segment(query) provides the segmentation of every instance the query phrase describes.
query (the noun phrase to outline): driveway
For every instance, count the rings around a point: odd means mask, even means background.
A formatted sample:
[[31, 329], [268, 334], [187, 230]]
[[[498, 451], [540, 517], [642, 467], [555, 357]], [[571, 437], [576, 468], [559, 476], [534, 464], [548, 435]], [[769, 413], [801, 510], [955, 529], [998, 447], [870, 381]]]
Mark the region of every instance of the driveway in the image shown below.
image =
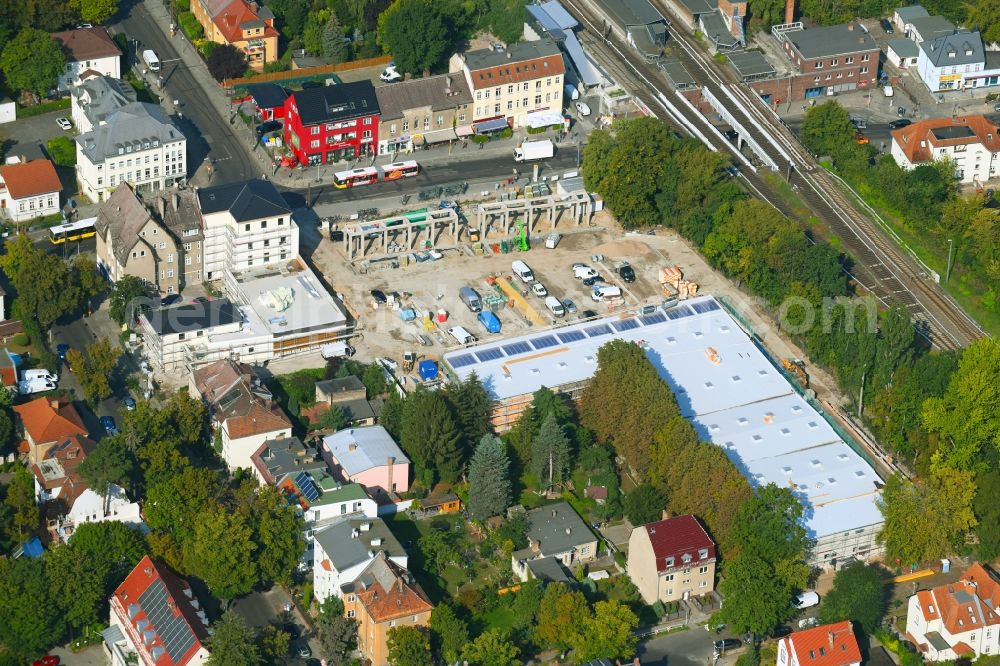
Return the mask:
[[[286, 607], [290, 607], [291, 623], [295, 625], [300, 635], [300, 639], [292, 641], [291, 651], [296, 655], [300, 646], [304, 642], [309, 645], [313, 654], [317, 654], [319, 645], [298, 607], [293, 605], [291, 598], [285, 590], [276, 585], [266, 591], [253, 593], [234, 602], [231, 609], [241, 616], [249, 626], [258, 628], [273, 622], [279, 624], [287, 624], [287, 614], [282, 610]], [[286, 664], [304, 665], [305, 660], [296, 657], [288, 657]]]
[[5, 154], [9, 156], [25, 155], [30, 159], [34, 157], [42, 157], [44, 153], [44, 147], [47, 141], [57, 136], [65, 136], [72, 139], [76, 134], [75, 130], [65, 131], [60, 129], [56, 123], [56, 119], [62, 117], [70, 118], [69, 108], [26, 118], [19, 118], [13, 123], [4, 127], [5, 149]]
[[702, 626], [696, 625], [684, 631], [662, 635], [639, 643], [637, 647], [637, 655], [642, 665], [667, 666], [726, 666], [733, 663], [742, 652], [742, 648], [733, 653], [728, 653], [713, 664], [713, 641], [727, 637], [706, 632]]

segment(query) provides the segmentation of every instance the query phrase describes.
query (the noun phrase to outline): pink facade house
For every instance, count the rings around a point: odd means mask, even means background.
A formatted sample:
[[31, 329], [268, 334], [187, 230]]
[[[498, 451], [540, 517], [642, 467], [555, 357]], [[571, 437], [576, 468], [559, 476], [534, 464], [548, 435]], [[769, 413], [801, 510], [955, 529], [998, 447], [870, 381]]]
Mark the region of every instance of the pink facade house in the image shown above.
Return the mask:
[[410, 462], [383, 426], [366, 427], [345, 429], [323, 438], [323, 452], [329, 463], [346, 482], [359, 483], [366, 487], [372, 495], [407, 492], [409, 485]]

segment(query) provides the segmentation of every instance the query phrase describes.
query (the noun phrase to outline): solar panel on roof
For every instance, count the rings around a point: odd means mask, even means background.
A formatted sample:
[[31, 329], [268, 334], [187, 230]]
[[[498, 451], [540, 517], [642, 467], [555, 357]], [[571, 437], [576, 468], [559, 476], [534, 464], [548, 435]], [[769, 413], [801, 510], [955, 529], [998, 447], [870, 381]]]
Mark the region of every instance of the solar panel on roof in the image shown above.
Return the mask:
[[611, 322], [612, 327], [619, 333], [638, 328], [639, 326], [639, 322], [634, 317]]
[[586, 337], [582, 331], [578, 330], [574, 330], [556, 334], [559, 340], [564, 343], [568, 343], [582, 340]]
[[509, 344], [501, 346], [503, 350], [508, 356], [512, 356], [532, 351], [531, 346], [525, 341], [519, 341], [519, 342]]
[[551, 347], [558, 344], [558, 342], [554, 336], [550, 335], [542, 336], [531, 339], [530, 342], [535, 349], [539, 350]]
[[195, 642], [196, 638], [191, 628], [182, 615], [175, 613], [168, 603], [169, 597], [166, 586], [162, 579], [154, 580], [139, 598], [138, 603], [154, 628], [172, 661], [178, 664]]
[[503, 357], [503, 354], [499, 347], [494, 347], [480, 351], [475, 353], [476, 358], [481, 362], [484, 362], [498, 359]]
[[644, 326], [648, 326], [667, 321], [666, 320], [666, 315], [662, 312], [658, 312], [648, 315], [640, 316], [639, 319]]
[[670, 320], [675, 320], [693, 315], [694, 313], [688, 306], [684, 305], [673, 308], [665, 313]]
[[472, 354], [463, 354], [450, 358], [449, 361], [450, 365], [454, 368], [459, 368], [474, 364], [476, 361]]
[[294, 479], [295, 484], [308, 502], [315, 501], [320, 495], [319, 491], [312, 478], [307, 472], [300, 472]]
[[691, 304], [691, 306], [696, 312], [701, 313], [705, 313], [716, 310], [720, 309], [719, 305], [714, 301], [710, 300]]
[[613, 330], [606, 324], [601, 324], [593, 326], [584, 329], [585, 333], [591, 338], [611, 334]]

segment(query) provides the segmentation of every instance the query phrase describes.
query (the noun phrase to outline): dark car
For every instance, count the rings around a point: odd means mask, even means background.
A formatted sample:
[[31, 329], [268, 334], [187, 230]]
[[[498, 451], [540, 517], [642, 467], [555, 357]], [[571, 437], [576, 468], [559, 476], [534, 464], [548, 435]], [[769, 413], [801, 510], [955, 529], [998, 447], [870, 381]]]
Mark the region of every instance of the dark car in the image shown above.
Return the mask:
[[886, 34], [894, 34], [894, 29], [892, 23], [888, 20], [883, 18], [879, 21], [880, 25]]
[[378, 289], [374, 289], [370, 291], [371, 298], [377, 303], [380, 304], [386, 304], [388, 301], [386, 294], [382, 291]]
[[136, 408], [136, 402], [131, 396], [127, 396], [122, 399], [122, 404], [127, 411], [134, 411]]
[[604, 283], [605, 281], [600, 275], [583, 280], [583, 285], [588, 287], [592, 286], [597, 283]]
[[792, 633], [792, 629], [787, 626], [779, 626], [771, 632], [771, 638], [781, 638], [786, 636]]
[[903, 118], [889, 122], [888, 127], [893, 130], [900, 129], [904, 128], [912, 124], [911, 120]]
[[64, 361], [66, 360], [66, 356], [70, 348], [68, 344], [61, 343], [57, 345], [57, 355], [60, 360]]
[[282, 127], [282, 123], [275, 120], [269, 120], [257, 126], [255, 131], [259, 137], [271, 132], [279, 131]]
[[291, 640], [296, 640], [301, 636], [299, 626], [291, 623], [289, 623], [282, 626], [282, 629], [287, 633], [288, 633]]
[[101, 425], [105, 431], [109, 435], [115, 435], [118, 431], [113, 417], [105, 415], [106, 416], [101, 416], [99, 420]]
[[180, 301], [182, 297], [178, 294], [168, 294], [161, 299], [160, 303], [161, 307], [165, 307], [173, 304]]
[[630, 265], [624, 265], [618, 269], [619, 274], [623, 281], [627, 283], [631, 283], [635, 281], [636, 277], [634, 270]]
[[729, 638], [714, 641], [714, 648], [716, 652], [723, 652], [741, 647], [742, 643], [739, 639]]

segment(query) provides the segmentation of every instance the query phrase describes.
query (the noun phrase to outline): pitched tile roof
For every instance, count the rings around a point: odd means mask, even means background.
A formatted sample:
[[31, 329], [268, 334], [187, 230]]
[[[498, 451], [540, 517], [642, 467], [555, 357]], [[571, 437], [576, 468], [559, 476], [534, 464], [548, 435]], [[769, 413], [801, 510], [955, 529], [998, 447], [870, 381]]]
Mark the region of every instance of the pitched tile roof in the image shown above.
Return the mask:
[[17, 164], [0, 166], [0, 175], [12, 199], [22, 199], [27, 197], [58, 192], [63, 188], [53, 165], [49, 160], [41, 159], [37, 159]]
[[61, 398], [50, 398], [42, 397], [23, 404], [14, 406], [14, 410], [20, 418], [25, 430], [36, 444], [45, 444], [75, 435], [87, 436], [88, 432], [80, 416], [71, 401]]
[[239, 364], [230, 359], [222, 359], [194, 369], [192, 373], [193, 381], [196, 389], [201, 396], [208, 404], [212, 405], [243, 379], [248, 379], [252, 372], [249, 366]]
[[245, 181], [198, 189], [198, 201], [202, 214], [211, 214], [223, 211], [229, 211], [237, 222], [250, 221], [272, 216], [291, 215], [291, 210], [286, 200], [270, 180], [254, 179]]
[[345, 429], [327, 436], [323, 440], [325, 448], [330, 452], [340, 466], [349, 477], [387, 464], [387, 459], [392, 458], [394, 464], [409, 463], [408, 459], [384, 427], [379, 425], [376, 426]]
[[32, 471], [39, 486], [49, 492], [51, 497], [64, 501], [67, 508], [72, 508], [75, 501], [88, 487], [77, 471], [80, 464], [96, 447], [96, 443], [87, 437], [80, 435], [71, 435], [48, 450], [44, 459], [32, 466]]
[[176, 576], [163, 565], [155, 563], [149, 556], [145, 556], [115, 591], [111, 599], [111, 606], [136, 648], [143, 653], [142, 663], [158, 666], [183, 666], [189, 663], [202, 648], [208, 635], [205, 616], [188, 583]]
[[111, 247], [116, 260], [123, 266], [127, 263], [129, 254], [138, 243], [149, 244], [138, 235], [148, 222], [154, 221], [152, 215], [127, 182], [119, 185], [105, 203], [100, 208], [95, 225], [97, 231]]
[[244, 0], [232, 0], [218, 13], [212, 19], [228, 43], [233, 43], [243, 41], [242, 29], [244, 25], [249, 28], [263, 28], [263, 33], [252, 38], [263, 38], [278, 37], [278, 32], [271, 26], [265, 24], [251, 6]]
[[295, 106], [302, 124], [306, 126], [323, 123], [334, 122], [371, 115], [379, 115], [380, 109], [372, 81], [365, 80], [302, 90], [294, 92], [286, 103]]
[[906, 156], [911, 163], [931, 161], [933, 148], [981, 143], [992, 152], [1000, 152], [1000, 134], [997, 126], [981, 115], [972, 115], [953, 118], [936, 118], [916, 122], [904, 128], [891, 132], [894, 142]]
[[324, 563], [329, 560], [332, 570], [343, 571], [369, 560], [377, 553], [385, 553], [390, 557], [405, 557], [407, 553], [397, 539], [381, 519], [368, 517], [342, 520], [313, 534], [315, 542], [319, 544], [326, 556], [321, 563], [327, 568]]
[[[956, 32], [949, 34], [940, 34], [931, 38], [924, 34], [925, 40], [919, 44], [920, 50], [924, 52], [927, 59], [933, 67], [947, 67], [981, 63], [985, 63], [985, 52], [983, 43], [980, 33], [976, 32]], [[914, 29], [918, 28], [918, 22], [914, 21]]]
[[682, 515], [645, 525], [639, 528], [645, 531], [653, 549], [658, 572], [688, 565], [692, 562], [707, 562], [715, 559], [716, 553], [715, 544], [697, 519], [692, 515]]
[[782, 639], [789, 652], [794, 652], [800, 666], [843, 666], [862, 662], [860, 649], [850, 621], [844, 621], [839, 623], [823, 625], [794, 633]]
[[551, 38], [509, 45], [507, 49], [499, 52], [491, 49], [472, 51], [465, 54], [465, 64], [469, 71], [473, 89], [478, 90], [495, 86], [534, 80], [540, 78], [564, 74], [565, 70], [564, 60], [558, 47]]
[[102, 163], [108, 158], [148, 149], [152, 146], [169, 144], [186, 140], [182, 132], [164, 112], [159, 106], [141, 102], [134, 102], [123, 106], [109, 115], [105, 124], [94, 127], [91, 131], [75, 137], [78, 148], [93, 164]]
[[974, 631], [982, 627], [1000, 625], [1000, 617], [996, 609], [1000, 608], [1000, 581], [981, 565], [977, 563], [969, 568], [958, 581], [918, 593], [918, 599], [925, 618], [929, 620], [940, 618], [945, 628], [953, 637], [968, 631]]
[[382, 623], [399, 617], [432, 611], [433, 605], [409, 571], [389, 560], [384, 552], [379, 552], [354, 583], [352, 588], [358, 599], [375, 622]]
[[260, 399], [255, 398], [250, 403], [245, 412], [241, 414], [233, 414], [226, 419], [226, 425], [230, 439], [237, 439], [254, 435], [264, 434], [282, 430], [291, 430], [292, 425], [288, 417], [278, 404], [270, 404]]
[[60, 43], [67, 53], [67, 62], [78, 62], [122, 55], [120, 50], [103, 25], [89, 28], [82, 28], [53, 33], [51, 37]]
[[432, 111], [466, 105], [472, 103], [472, 96], [466, 79], [459, 74], [448, 74], [394, 83], [381, 86], [375, 89], [380, 111], [380, 120], [384, 120], [402, 118], [405, 111], [429, 107]]

